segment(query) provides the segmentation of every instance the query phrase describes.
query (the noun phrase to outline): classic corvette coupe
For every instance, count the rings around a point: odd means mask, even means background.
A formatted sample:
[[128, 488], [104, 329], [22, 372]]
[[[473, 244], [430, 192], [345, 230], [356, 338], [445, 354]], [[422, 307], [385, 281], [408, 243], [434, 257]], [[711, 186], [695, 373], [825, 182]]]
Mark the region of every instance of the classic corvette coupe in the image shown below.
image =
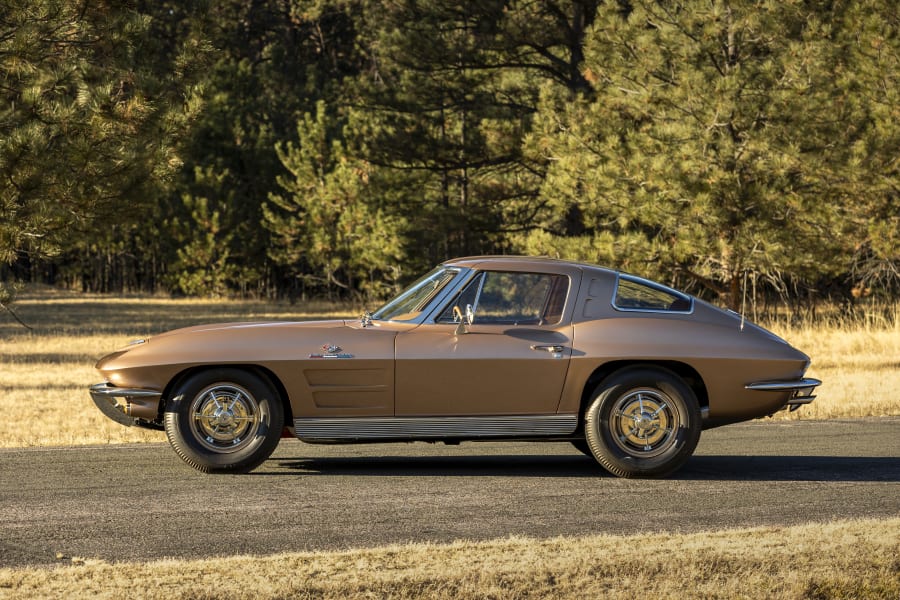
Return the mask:
[[692, 296], [639, 277], [591, 265], [551, 259], [497, 256], [461, 258], [440, 264], [378, 310], [357, 320], [216, 324], [183, 328], [138, 341], [96, 363], [104, 381], [91, 387], [91, 397], [102, 412], [120, 424], [164, 430], [174, 450], [186, 463], [203, 472], [248, 472], [268, 459], [284, 433], [309, 443], [424, 441], [452, 443], [479, 440], [569, 441], [608, 471], [620, 477], [662, 477], [680, 468], [692, 454], [704, 429], [759, 417], [808, 404], [819, 381], [803, 377], [810, 363], [807, 356], [770, 332]]

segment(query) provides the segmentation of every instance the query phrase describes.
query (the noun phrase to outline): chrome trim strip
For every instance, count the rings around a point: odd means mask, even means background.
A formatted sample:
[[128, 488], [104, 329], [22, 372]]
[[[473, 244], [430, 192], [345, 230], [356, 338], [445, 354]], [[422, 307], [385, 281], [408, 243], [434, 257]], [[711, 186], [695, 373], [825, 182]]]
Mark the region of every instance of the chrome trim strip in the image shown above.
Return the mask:
[[[94, 403], [103, 414], [112, 420], [124, 426], [130, 426], [141, 425], [139, 419], [131, 415], [132, 404], [131, 399], [145, 398], [149, 399], [160, 398], [162, 394], [158, 391], [136, 388], [119, 388], [104, 382], [90, 386], [90, 394]], [[124, 403], [117, 402], [116, 398], [124, 398]]]
[[797, 410], [801, 407], [810, 404], [817, 396], [809, 394], [801, 396], [799, 395], [791, 397], [786, 403], [783, 409], [786, 408], [791, 412], [795, 412]]
[[782, 409], [787, 408], [792, 412], [804, 405], [810, 404], [816, 397], [813, 393], [816, 387], [822, 384], [820, 380], [809, 378], [805, 378], [797, 380], [755, 382], [746, 385], [744, 389], [758, 391], [791, 392], [789, 399], [785, 403]]
[[90, 388], [91, 395], [95, 395], [107, 397], [142, 398], [160, 397], [162, 392], [139, 388], [118, 388], [105, 382], [92, 385]]
[[358, 440], [419, 439], [531, 437], [560, 436], [573, 434], [578, 425], [578, 414], [538, 415], [446, 417], [373, 417], [295, 418], [294, 423], [296, 436], [304, 441], [325, 440]]
[[745, 389], [759, 391], [799, 391], [808, 388], [811, 394], [813, 388], [821, 385], [821, 381], [816, 379], [808, 378], [798, 380], [780, 381], [767, 381], [750, 383], [745, 386]]

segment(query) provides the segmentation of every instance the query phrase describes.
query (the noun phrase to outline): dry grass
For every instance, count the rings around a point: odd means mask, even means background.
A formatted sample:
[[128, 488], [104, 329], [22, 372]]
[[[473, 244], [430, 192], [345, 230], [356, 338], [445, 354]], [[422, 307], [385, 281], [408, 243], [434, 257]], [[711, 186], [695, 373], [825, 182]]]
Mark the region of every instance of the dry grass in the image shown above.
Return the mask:
[[53, 569], [0, 569], [0, 597], [57, 598], [309, 598], [629, 598], [900, 599], [900, 519], [882, 521], [850, 521], [779, 528], [771, 527], [685, 535], [599, 536], [537, 540], [519, 538], [477, 543], [461, 541], [446, 545], [420, 544], [338, 552], [297, 553], [260, 557], [235, 556], [200, 560], [113, 564], [76, 558], [64, 558], [67, 564]]
[[791, 415], [780, 413], [781, 418], [818, 419], [900, 415], [900, 396], [891, 392], [900, 388], [900, 317], [889, 321], [876, 321], [796, 327], [772, 326], [773, 331], [810, 355], [813, 363], [807, 375], [823, 380], [823, 384], [818, 388], [816, 401]]
[[[85, 388], [98, 379], [93, 367], [96, 359], [125, 345], [131, 339], [148, 336], [172, 328], [207, 322], [322, 318], [354, 314], [354, 309], [324, 305], [290, 305], [243, 301], [177, 300], [162, 298], [115, 298], [67, 293], [45, 289], [21, 298], [17, 308], [21, 317], [35, 328], [29, 333], [14, 323], [11, 318], [0, 313], [0, 411], [10, 425], [0, 440], [0, 447], [41, 446], [152, 441], [164, 441], [160, 433], [121, 427], [105, 418], [92, 404]], [[900, 415], [900, 396], [886, 394], [884, 390], [900, 389], [900, 320], [811, 327], [774, 326], [775, 331], [812, 356], [814, 363], [809, 375], [824, 380], [817, 401], [793, 414], [779, 413], [777, 418], [804, 419]]]

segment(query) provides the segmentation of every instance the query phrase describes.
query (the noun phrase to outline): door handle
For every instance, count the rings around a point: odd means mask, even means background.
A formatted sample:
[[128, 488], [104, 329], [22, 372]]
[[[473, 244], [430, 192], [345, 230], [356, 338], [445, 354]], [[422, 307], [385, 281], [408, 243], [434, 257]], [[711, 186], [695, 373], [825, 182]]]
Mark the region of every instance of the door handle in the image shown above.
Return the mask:
[[538, 351], [544, 351], [548, 352], [552, 354], [559, 354], [563, 352], [565, 348], [561, 345], [531, 345], [531, 349]]

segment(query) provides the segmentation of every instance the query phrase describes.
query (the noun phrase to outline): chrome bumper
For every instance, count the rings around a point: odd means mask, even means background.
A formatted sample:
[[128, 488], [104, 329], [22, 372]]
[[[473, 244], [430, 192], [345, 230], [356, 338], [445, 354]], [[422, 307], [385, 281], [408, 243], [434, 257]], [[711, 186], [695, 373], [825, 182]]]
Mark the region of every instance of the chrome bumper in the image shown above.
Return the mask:
[[152, 390], [133, 388], [120, 388], [112, 386], [104, 382], [90, 386], [90, 394], [95, 404], [102, 413], [115, 422], [127, 426], [138, 426], [158, 428], [151, 423], [158, 417], [159, 404], [161, 392]]
[[796, 410], [801, 406], [811, 403], [816, 397], [813, 393], [816, 387], [822, 384], [820, 380], [808, 378], [798, 380], [780, 381], [768, 381], [751, 383], [746, 385], [745, 389], [757, 391], [784, 392], [790, 392], [789, 398], [785, 405], [792, 412]]

